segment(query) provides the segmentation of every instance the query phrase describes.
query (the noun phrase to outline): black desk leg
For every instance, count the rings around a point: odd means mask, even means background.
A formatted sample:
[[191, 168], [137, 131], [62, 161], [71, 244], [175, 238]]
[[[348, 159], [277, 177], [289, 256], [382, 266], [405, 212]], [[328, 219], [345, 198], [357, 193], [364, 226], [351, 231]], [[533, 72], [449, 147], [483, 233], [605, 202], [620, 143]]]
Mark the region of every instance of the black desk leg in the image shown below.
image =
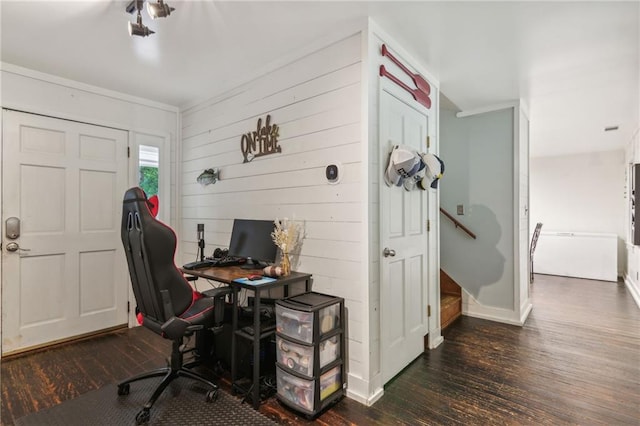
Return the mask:
[[254, 330], [253, 339], [253, 392], [252, 400], [254, 409], [258, 409], [260, 404], [260, 339], [261, 335], [260, 318], [260, 290], [256, 289], [254, 292], [254, 311], [253, 326]]
[[232, 286], [233, 298], [232, 321], [231, 351], [231, 383], [233, 387], [237, 378], [237, 368], [236, 353], [237, 349], [236, 338], [237, 337], [236, 333], [238, 326], [238, 289], [236, 286]]

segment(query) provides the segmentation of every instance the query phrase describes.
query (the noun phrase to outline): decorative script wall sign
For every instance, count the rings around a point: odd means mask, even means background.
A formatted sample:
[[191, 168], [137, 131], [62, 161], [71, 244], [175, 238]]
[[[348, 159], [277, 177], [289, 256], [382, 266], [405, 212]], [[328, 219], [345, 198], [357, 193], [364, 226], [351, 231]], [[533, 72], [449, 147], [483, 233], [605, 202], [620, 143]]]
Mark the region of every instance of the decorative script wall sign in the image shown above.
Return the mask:
[[276, 124], [270, 125], [271, 118], [268, 114], [263, 127], [261, 118], [258, 119], [256, 131], [245, 133], [241, 139], [241, 149], [244, 159], [243, 163], [251, 162], [254, 158], [270, 154], [281, 152], [281, 148], [278, 144], [279, 128]]

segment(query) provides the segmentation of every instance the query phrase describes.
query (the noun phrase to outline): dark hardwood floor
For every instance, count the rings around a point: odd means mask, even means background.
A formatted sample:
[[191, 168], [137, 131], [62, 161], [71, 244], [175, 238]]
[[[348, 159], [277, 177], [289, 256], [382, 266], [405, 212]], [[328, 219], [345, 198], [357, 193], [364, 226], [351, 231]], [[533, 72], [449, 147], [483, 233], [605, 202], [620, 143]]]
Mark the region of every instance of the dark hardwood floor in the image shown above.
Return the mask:
[[[532, 290], [534, 308], [524, 328], [467, 317], [458, 318], [444, 333], [445, 341], [440, 347], [422, 355], [386, 386], [384, 396], [370, 408], [345, 398], [312, 423], [296, 416], [272, 398], [261, 406], [260, 411], [281, 424], [372, 425], [498, 424], [503, 425], [640, 425], [640, 311], [622, 284], [551, 276], [536, 275]], [[3, 359], [1, 367], [1, 419], [3, 425], [12, 425], [16, 418], [51, 406], [147, 369], [162, 365], [170, 349], [169, 343], [143, 328], [117, 332], [12, 359]], [[221, 385], [228, 389], [228, 382], [223, 376]]]

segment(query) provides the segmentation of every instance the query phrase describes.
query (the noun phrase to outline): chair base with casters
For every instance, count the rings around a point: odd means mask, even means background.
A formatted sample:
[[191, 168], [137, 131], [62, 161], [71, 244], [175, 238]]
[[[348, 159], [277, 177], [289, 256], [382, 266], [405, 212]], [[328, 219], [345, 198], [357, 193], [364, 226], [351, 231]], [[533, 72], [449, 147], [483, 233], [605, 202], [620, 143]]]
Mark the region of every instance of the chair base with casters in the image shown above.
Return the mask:
[[[191, 368], [201, 363], [197, 360], [191, 363], [184, 364], [184, 353], [195, 349], [185, 350], [184, 337], [190, 337], [195, 332], [206, 329], [203, 325], [193, 325], [177, 317], [173, 317], [161, 326], [147, 318], [143, 324], [154, 331], [161, 333], [167, 338], [172, 339], [172, 350], [169, 365], [147, 372], [136, 375], [119, 383], [117, 387], [119, 396], [124, 396], [130, 394], [130, 383], [154, 377], [163, 377], [148, 401], [138, 413], [135, 420], [137, 425], [147, 423], [150, 419], [150, 411], [156, 401], [173, 380], [183, 377], [198, 381], [210, 389], [206, 394], [205, 401], [209, 403], [218, 399], [219, 387], [207, 378], [191, 370]], [[222, 330], [221, 324], [224, 316], [224, 298], [232, 293], [229, 287], [209, 290], [203, 293], [205, 297], [201, 300], [211, 299], [215, 308], [214, 326], [210, 328], [215, 333]], [[164, 299], [170, 311], [171, 309], [171, 301]]]
[[201, 375], [189, 369], [188, 366], [183, 365], [183, 338], [173, 341], [170, 365], [147, 372], [139, 374], [119, 383], [118, 386], [118, 396], [128, 395], [130, 391], [130, 383], [150, 378], [159, 377], [164, 376], [161, 382], [156, 388], [151, 397], [136, 416], [136, 424], [140, 425], [146, 423], [150, 420], [150, 410], [155, 402], [172, 381], [180, 377], [186, 377], [198, 381], [211, 389], [206, 394], [206, 402], [213, 402], [218, 398], [219, 387], [208, 379]]

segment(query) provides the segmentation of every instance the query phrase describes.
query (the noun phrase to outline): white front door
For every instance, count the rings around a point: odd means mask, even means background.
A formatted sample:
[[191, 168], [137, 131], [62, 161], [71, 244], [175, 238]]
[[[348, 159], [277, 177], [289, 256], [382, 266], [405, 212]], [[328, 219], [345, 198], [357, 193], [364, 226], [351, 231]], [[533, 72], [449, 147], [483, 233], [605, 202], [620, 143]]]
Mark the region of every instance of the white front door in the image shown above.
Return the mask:
[[395, 252], [394, 256], [381, 254], [381, 260], [381, 369], [383, 383], [387, 382], [424, 351], [424, 337], [428, 332], [427, 303], [428, 264], [427, 241], [428, 193], [416, 188], [409, 192], [401, 187], [386, 187], [382, 175], [387, 165], [390, 151], [395, 144], [409, 145], [420, 152], [426, 152], [426, 138], [428, 134], [428, 117], [423, 113], [411, 107], [383, 89], [380, 100], [380, 159], [383, 167], [380, 174], [381, 188], [380, 198], [381, 210], [381, 248]]
[[[128, 280], [125, 259], [120, 238], [121, 202], [127, 183], [127, 132], [119, 130], [3, 109], [2, 197], [2, 353], [10, 353], [127, 323]], [[10, 217], [21, 226], [19, 236], [12, 238], [7, 233], [7, 221]]]

